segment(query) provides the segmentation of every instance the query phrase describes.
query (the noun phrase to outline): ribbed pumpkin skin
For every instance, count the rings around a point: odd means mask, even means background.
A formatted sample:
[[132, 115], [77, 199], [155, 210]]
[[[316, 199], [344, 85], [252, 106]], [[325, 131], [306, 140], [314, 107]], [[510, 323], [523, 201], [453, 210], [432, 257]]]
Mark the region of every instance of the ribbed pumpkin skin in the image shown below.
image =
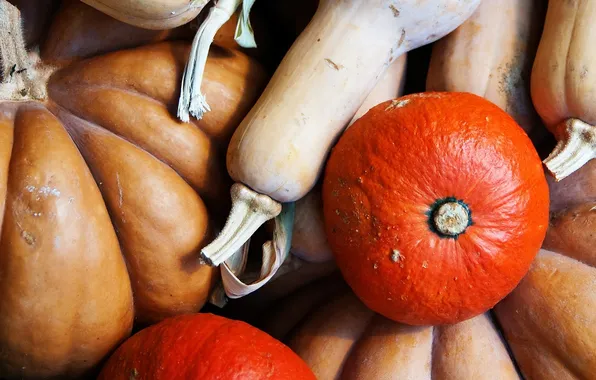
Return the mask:
[[[493, 104], [475, 95], [464, 93], [426, 93], [411, 95], [378, 105], [361, 118], [343, 135], [334, 149], [327, 164], [323, 187], [324, 212], [327, 236], [342, 274], [360, 299], [373, 310], [393, 320], [413, 325], [455, 323], [485, 312], [510, 292], [526, 273], [544, 238], [548, 222], [548, 188], [539, 158], [528, 137], [510, 116]], [[442, 236], [431, 228], [431, 212], [437, 202], [452, 198], [465, 203], [471, 212], [471, 225], [456, 238]]]
[[578, 378], [591, 380], [596, 372], [596, 277], [596, 171], [596, 161], [593, 160], [561, 182], [549, 179], [551, 198], [551, 219], [542, 250], [537, 256], [529, 272], [516, 289], [494, 308], [520, 369], [527, 379], [554, 380]]
[[177, 378], [192, 380], [239, 379], [248, 380], [270, 379], [283, 380], [315, 380], [314, 375], [305, 363], [287, 347], [267, 334], [243, 322], [231, 320], [210, 314], [199, 314], [174, 317], [143, 330], [136, 334], [119, 347], [107, 362], [100, 375], [98, 380], [118, 380], [141, 379], [152, 380]]
[[86, 164], [59, 120], [39, 103], [0, 103], [0, 210], [3, 216], [0, 245], [0, 376], [7, 378], [53, 378], [59, 375], [63, 378], [79, 375], [99, 361], [119, 342], [129, 335], [133, 321], [133, 302], [130, 281], [115, 232], [100, 192]]
[[440, 380], [463, 379], [488, 380], [519, 380], [518, 374], [501, 337], [488, 315], [484, 314], [458, 324], [442, 326], [409, 326], [393, 322], [369, 310], [344, 286], [344, 282], [329, 278], [305, 287], [285, 298], [268, 310], [262, 318], [264, 331], [285, 342], [309, 365], [319, 380], [348, 379], [360, 380], [377, 379], [425, 379]]
[[[156, 322], [170, 316], [197, 311], [205, 304], [218, 270], [198, 264], [198, 252], [219, 225], [217, 216], [229, 204], [229, 180], [221, 165], [229, 137], [258, 96], [267, 78], [261, 66], [244, 54], [213, 47], [207, 62], [203, 87], [214, 109], [200, 121], [181, 123], [174, 117], [180, 81], [190, 48], [188, 43], [162, 43], [77, 61], [81, 56], [143, 42], [139, 35], [119, 34], [133, 27], [109, 19], [114, 35], [86, 51], [85, 38], [94, 39], [105, 26], [106, 17], [86, 22], [89, 9], [70, 13], [71, 18], [57, 17], [45, 42], [44, 58], [51, 62], [72, 62], [54, 72], [47, 83], [48, 100], [40, 102], [0, 101], [0, 208], [2, 212], [0, 245], [0, 378], [68, 378], [86, 375], [130, 333], [134, 319], [141, 325]], [[77, 33], [75, 29], [85, 27], [85, 33]]]

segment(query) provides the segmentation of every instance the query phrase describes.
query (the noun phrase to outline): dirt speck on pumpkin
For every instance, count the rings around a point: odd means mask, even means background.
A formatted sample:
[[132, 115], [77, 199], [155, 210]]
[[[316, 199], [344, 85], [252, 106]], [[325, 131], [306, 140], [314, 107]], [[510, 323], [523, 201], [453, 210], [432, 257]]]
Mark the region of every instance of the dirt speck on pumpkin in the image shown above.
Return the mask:
[[426, 269], [427, 267], [428, 269], [428, 262], [425, 260], [424, 262], [423, 260], [422, 267]]
[[137, 369], [135, 368], [134, 368], [130, 371], [130, 375], [129, 380], [134, 380], [138, 379], [139, 373]]
[[396, 100], [392, 100], [390, 105], [385, 108], [385, 111], [389, 111], [397, 108], [401, 108], [407, 105], [410, 101], [409, 99], [405, 99], [401, 100], [397, 99]]
[[36, 240], [34, 236], [30, 233], [27, 231], [22, 231], [21, 234], [21, 236], [25, 241], [28, 245], [32, 246], [34, 245]]
[[373, 265], [373, 269], [377, 269], [378, 267], [378, 263], [374, 263]]
[[398, 249], [393, 249], [392, 252], [391, 257], [391, 261], [395, 263], [405, 259], [405, 257], [401, 255], [401, 254]]

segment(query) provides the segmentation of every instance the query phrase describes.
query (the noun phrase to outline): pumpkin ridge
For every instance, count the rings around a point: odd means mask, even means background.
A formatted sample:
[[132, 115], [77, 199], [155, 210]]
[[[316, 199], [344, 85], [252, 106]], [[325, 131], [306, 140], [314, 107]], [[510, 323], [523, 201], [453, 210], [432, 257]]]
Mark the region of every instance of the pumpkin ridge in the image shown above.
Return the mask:
[[[215, 172], [219, 171], [211, 166], [214, 159], [213, 154], [217, 154], [219, 151], [216, 146], [210, 145], [214, 152], [206, 152], [207, 156], [204, 163], [204, 169], [210, 173], [210, 183], [200, 183], [197, 179], [190, 176], [193, 172], [186, 175], [180, 170], [185, 170], [184, 163], [176, 162], [180, 156], [174, 154], [169, 157], [160, 154], [160, 146], [154, 146], [151, 141], [139, 142], [134, 129], [123, 126], [124, 132], [128, 132], [128, 136], [119, 131], [115, 131], [112, 127], [108, 128], [98, 122], [102, 115], [90, 117], [84, 110], [73, 110], [71, 107], [67, 108], [58, 103], [53, 103], [65, 111], [81, 120], [89, 122], [98, 127], [126, 141], [149, 154], [154, 158], [167, 165], [175, 171], [200, 195], [210, 200], [217, 198], [217, 192], [210, 188], [218, 188], [223, 180], [217, 177]], [[190, 132], [190, 137], [204, 138], [196, 143], [201, 144], [205, 141], [209, 141], [209, 136], [201, 129], [191, 124], [190, 128], [196, 128]], [[168, 111], [161, 102], [147, 97], [162, 110], [165, 112], [164, 115], [169, 115]], [[112, 90], [107, 85], [103, 89]], [[181, 133], [185, 133], [183, 129]]]
[[[105, 129], [71, 114], [63, 114], [61, 119], [75, 142], [92, 172], [94, 179], [100, 186], [107, 210], [118, 233], [118, 238], [127, 261], [135, 295], [135, 308], [138, 314], [137, 318], [143, 321], [153, 321], [177, 311], [193, 309], [205, 295], [196, 289], [202, 289], [204, 284], [213, 280], [209, 273], [213, 273], [212, 269], [198, 264], [197, 253], [210, 233], [206, 217], [198, 217], [207, 214], [206, 205], [192, 187], [169, 166], [143, 150]], [[119, 155], [130, 155], [130, 160], [149, 159], [142, 166], [153, 165], [152, 174], [158, 178], [149, 183], [151, 190], [142, 203], [135, 195], [129, 198], [121, 191], [130, 187], [130, 181], [141, 181], [140, 185], [147, 185], [148, 179], [140, 180], [131, 175], [129, 158]], [[109, 159], [118, 162], [117, 168], [101, 162], [101, 150], [102, 138], [117, 139], [124, 145], [115, 145], [113, 140], [111, 154], [118, 154]], [[143, 202], [155, 203], [160, 192], [165, 190], [163, 183], [167, 178], [172, 190], [165, 200], [168, 213], [146, 208]], [[185, 217], [187, 221], [185, 227], [173, 225], [173, 219]], [[118, 175], [118, 166], [127, 174], [121, 188]], [[162, 252], [161, 256], [152, 259], [153, 252]], [[145, 229], [145, 234], [137, 233], [140, 228]]]

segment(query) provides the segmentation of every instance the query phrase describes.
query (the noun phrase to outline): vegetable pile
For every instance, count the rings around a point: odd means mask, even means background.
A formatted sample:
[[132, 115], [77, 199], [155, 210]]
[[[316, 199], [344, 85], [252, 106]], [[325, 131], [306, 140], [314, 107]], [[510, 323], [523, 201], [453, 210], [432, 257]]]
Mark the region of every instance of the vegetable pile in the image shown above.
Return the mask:
[[0, 0], [0, 357], [0, 379], [380, 379], [391, 378], [472, 379], [590, 379], [596, 377], [596, 126], [596, 61], [592, 57], [596, 3], [585, 0], [374, 0], [258, 0]]

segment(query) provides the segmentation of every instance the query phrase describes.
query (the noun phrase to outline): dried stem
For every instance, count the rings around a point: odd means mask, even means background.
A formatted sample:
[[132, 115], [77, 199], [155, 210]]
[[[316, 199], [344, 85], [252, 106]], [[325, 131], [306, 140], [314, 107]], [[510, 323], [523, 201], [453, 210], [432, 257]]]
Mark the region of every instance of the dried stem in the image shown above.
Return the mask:
[[7, 100], [23, 100], [36, 99], [40, 100], [46, 98], [46, 90], [44, 81], [39, 80], [37, 71], [35, 69], [35, 62], [31, 58], [27, 52], [23, 34], [22, 24], [20, 10], [6, 0], [0, 0], [0, 59], [2, 63], [2, 73], [0, 88], [0, 99]]
[[282, 208], [281, 204], [275, 201], [268, 196], [257, 193], [239, 182], [232, 186], [231, 192], [232, 200], [232, 209], [224, 227], [216, 239], [207, 246], [203, 248], [201, 252], [202, 260], [208, 264], [214, 266], [218, 266], [232, 256], [241, 248], [262, 224], [280, 214]]
[[204, 113], [210, 111], [205, 95], [201, 93], [200, 88], [208, 55], [209, 49], [213, 41], [215, 35], [225, 22], [227, 22], [241, 4], [242, 0], [219, 0], [210, 10], [208, 15], [199, 28], [196, 34], [192, 44], [190, 55], [183, 74], [181, 90], [177, 114], [179, 119], [184, 122], [188, 122], [191, 115], [200, 120]]
[[596, 157], [596, 127], [588, 124], [578, 119], [572, 118], [567, 120], [559, 127], [560, 135], [558, 144], [551, 154], [543, 161], [549, 172], [552, 174], [556, 181], [560, 181], [575, 172], [592, 159]]

